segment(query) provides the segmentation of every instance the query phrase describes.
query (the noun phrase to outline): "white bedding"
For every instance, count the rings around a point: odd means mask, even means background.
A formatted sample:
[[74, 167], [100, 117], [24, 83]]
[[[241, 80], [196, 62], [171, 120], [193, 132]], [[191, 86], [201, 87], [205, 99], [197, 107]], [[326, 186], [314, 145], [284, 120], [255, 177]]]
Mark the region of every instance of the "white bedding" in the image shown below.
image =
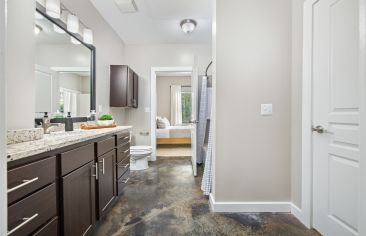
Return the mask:
[[191, 138], [191, 126], [171, 126], [165, 129], [156, 129], [156, 137], [159, 138]]

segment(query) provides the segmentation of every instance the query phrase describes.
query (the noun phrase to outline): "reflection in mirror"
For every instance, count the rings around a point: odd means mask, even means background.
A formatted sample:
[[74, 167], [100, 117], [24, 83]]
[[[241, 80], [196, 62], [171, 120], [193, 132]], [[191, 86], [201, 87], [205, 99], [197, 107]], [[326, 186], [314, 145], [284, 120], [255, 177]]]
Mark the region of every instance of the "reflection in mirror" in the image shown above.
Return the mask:
[[36, 118], [43, 118], [44, 112], [48, 112], [52, 118], [58, 118], [65, 117], [69, 111], [72, 117], [86, 117], [90, 114], [91, 89], [91, 50], [72, 37], [59, 27], [44, 17], [37, 17], [37, 12], [35, 20], [36, 48], [35, 66], [36, 94], [35, 108], [36, 110]]

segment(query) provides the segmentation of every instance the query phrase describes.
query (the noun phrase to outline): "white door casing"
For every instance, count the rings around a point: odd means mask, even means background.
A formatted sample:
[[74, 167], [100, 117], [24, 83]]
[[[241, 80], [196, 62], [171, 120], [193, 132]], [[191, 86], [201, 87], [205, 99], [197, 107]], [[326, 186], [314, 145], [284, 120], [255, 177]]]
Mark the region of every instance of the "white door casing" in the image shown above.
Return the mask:
[[191, 124], [192, 127], [191, 132], [191, 145], [192, 155], [191, 159], [193, 171], [193, 175], [197, 177], [197, 136], [198, 108], [198, 60], [195, 56], [194, 63], [191, 79], [191, 88], [192, 96], [191, 100], [192, 110], [192, 118], [193, 122]]
[[312, 138], [313, 176], [313, 227], [324, 235], [337, 236], [359, 235], [359, 213], [360, 201], [359, 197], [360, 185], [360, 107], [361, 96], [359, 88], [360, 84], [359, 69], [359, 54], [360, 50], [359, 37], [359, 0], [318, 0], [313, 6], [312, 79], [313, 87], [312, 100], [312, 120], [313, 126], [321, 125], [325, 129], [324, 133], [313, 132]]

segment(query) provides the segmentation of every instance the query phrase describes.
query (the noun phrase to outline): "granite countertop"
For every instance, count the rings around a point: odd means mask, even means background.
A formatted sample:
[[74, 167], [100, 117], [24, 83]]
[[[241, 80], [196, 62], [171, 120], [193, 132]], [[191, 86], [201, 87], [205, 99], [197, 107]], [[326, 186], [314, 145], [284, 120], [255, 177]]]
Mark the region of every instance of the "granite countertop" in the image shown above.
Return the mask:
[[118, 133], [118, 132], [130, 130], [133, 126], [117, 126], [119, 127], [112, 128], [89, 130], [84, 130], [78, 129], [71, 132], [56, 132], [49, 134], [45, 134], [42, 139], [20, 143], [7, 145], [7, 162], [12, 161], [38, 154], [54, 150], [60, 148], [86, 141], [101, 137], [105, 135]]

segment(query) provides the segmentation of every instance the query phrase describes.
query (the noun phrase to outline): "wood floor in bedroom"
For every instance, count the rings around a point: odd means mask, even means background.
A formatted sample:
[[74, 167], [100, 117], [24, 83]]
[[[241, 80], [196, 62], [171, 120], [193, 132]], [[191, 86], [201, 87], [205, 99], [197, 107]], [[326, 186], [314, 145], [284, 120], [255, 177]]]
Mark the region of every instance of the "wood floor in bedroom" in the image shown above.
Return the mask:
[[157, 148], [157, 156], [160, 157], [190, 157], [191, 155], [191, 146], [189, 145], [158, 145]]
[[292, 214], [284, 214], [262, 213], [258, 214], [212, 213], [209, 208], [207, 197], [203, 196], [200, 189], [203, 166], [199, 166], [199, 177], [193, 177], [191, 164], [189, 158], [170, 157], [166, 158], [160, 158], [155, 162], [149, 162], [150, 168], [144, 171], [131, 173], [131, 180], [125, 189], [124, 195], [118, 198], [116, 203], [107, 215], [105, 219], [101, 221], [94, 233], [95, 236], [167, 236], [188, 235], [201, 236], [208, 235], [233, 236], [237, 235], [241, 236], [314, 236], [318, 234], [302, 225]]

